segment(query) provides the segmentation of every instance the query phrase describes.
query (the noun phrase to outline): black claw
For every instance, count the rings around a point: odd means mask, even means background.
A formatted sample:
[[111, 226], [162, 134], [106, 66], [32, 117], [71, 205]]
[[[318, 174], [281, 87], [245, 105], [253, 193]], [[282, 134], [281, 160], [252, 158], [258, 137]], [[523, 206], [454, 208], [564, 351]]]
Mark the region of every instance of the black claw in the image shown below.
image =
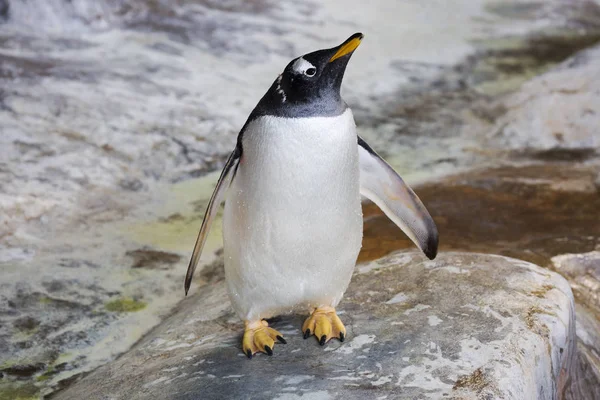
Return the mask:
[[276, 337], [279, 342], [283, 344], [287, 344], [287, 342], [281, 335], [277, 335]]
[[273, 352], [271, 348], [267, 345], [265, 345], [264, 348], [265, 350], [268, 355], [268, 356], [272, 356], [273, 354]]
[[326, 335], [322, 335], [320, 339], [319, 344], [322, 346], [324, 346], [326, 342]]
[[345, 340], [345, 336], [343, 332], [341, 332], [339, 336], [339, 338], [340, 342], [344, 342]]
[[252, 352], [251, 350], [247, 350], [246, 355], [249, 359], [252, 359], [253, 355], [252, 356]]
[[311, 332], [310, 329], [307, 329], [304, 333], [304, 334], [303, 338], [306, 339], [311, 336]]

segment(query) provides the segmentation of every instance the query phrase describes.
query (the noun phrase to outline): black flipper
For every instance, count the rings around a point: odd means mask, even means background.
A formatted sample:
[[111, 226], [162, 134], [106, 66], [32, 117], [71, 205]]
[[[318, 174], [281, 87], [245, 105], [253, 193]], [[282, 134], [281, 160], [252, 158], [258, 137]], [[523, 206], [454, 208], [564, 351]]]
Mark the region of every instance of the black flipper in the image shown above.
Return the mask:
[[186, 295], [188, 293], [193, 275], [196, 268], [214, 218], [219, 208], [232, 181], [238, 166], [241, 155], [241, 149], [239, 144], [229, 157], [223, 169], [218, 181], [215, 189], [210, 199], [194, 248], [187, 271], [184, 286]]
[[437, 256], [438, 240], [438, 233], [436, 225], [424, 205], [412, 190], [394, 170], [391, 166], [384, 161], [362, 138], [358, 137], [358, 143], [360, 167], [360, 188], [361, 194], [377, 204], [386, 215], [422, 250], [429, 259], [433, 259]]

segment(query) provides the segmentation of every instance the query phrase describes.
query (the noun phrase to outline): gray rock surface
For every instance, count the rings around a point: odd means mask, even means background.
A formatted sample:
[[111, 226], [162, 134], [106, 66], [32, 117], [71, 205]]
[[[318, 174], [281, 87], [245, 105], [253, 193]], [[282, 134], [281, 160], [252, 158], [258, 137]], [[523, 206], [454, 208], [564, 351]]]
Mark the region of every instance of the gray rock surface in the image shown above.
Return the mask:
[[[567, 278], [578, 302], [576, 310], [578, 345], [578, 366], [574, 377], [573, 394], [571, 398], [576, 399], [596, 399], [600, 398], [600, 347], [600, 250], [578, 254], [566, 254], [553, 257], [552, 261], [554, 269]], [[587, 388], [582, 390], [576, 388]]]
[[544, 151], [562, 149], [586, 153], [594, 153], [600, 146], [600, 135], [597, 130], [600, 125], [600, 47], [589, 49], [566, 61], [558, 67], [525, 83], [519, 91], [508, 97], [504, 103], [507, 113], [496, 122], [495, 138], [501, 146], [520, 151]]
[[598, 310], [593, 311], [584, 306], [576, 304], [577, 335], [578, 339], [577, 344], [577, 360], [571, 376], [571, 384], [566, 394], [566, 400], [595, 400], [600, 398], [600, 354], [597, 349], [600, 349], [600, 320], [598, 317]]
[[417, 252], [401, 252], [367, 264], [359, 265], [339, 310], [349, 334], [346, 343], [332, 342], [321, 348], [314, 339], [303, 340], [299, 330], [303, 316], [287, 316], [271, 324], [286, 336], [288, 345], [277, 345], [273, 357], [258, 356], [248, 361], [239, 349], [243, 324], [232, 313], [222, 280], [204, 288], [196, 295], [185, 300], [177, 312], [154, 330], [129, 352], [117, 360], [100, 368], [58, 395], [56, 399], [131, 399], [154, 398], [184, 399], [251, 398], [289, 399], [442, 398], [469, 399], [554, 399], [563, 396], [576, 355], [574, 300], [568, 282], [557, 274], [523, 261], [497, 256], [462, 253], [442, 253], [436, 261], [425, 261]]
[[553, 257], [552, 262], [555, 270], [568, 279], [576, 296], [581, 303], [600, 314], [600, 251], [593, 251], [588, 253], [578, 254], [566, 254]]

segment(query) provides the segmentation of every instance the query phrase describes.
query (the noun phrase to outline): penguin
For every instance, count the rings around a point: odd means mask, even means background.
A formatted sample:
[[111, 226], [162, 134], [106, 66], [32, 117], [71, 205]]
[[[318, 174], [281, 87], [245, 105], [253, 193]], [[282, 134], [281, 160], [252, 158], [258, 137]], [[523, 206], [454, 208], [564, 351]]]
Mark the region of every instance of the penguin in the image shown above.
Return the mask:
[[349, 284], [362, 243], [363, 224], [361, 195], [371, 200], [432, 260], [437, 255], [438, 235], [436, 225], [422, 202], [402, 179], [357, 133], [352, 111], [341, 97], [340, 90], [345, 70], [350, 58], [363, 39], [362, 33], [355, 33], [339, 46], [308, 53], [291, 61], [276, 79], [254, 109], [239, 133], [236, 146], [227, 159], [209, 203], [193, 250], [184, 285], [186, 295], [214, 217], [227, 194], [223, 218], [224, 261], [226, 284], [232, 306], [245, 325], [242, 343], [243, 352], [249, 358], [260, 352], [272, 355], [275, 342], [286, 343], [281, 333], [270, 327], [266, 319], [293, 312], [309, 312], [302, 329], [305, 339], [314, 335], [321, 346], [334, 337], [344, 342], [347, 331], [335, 310]]

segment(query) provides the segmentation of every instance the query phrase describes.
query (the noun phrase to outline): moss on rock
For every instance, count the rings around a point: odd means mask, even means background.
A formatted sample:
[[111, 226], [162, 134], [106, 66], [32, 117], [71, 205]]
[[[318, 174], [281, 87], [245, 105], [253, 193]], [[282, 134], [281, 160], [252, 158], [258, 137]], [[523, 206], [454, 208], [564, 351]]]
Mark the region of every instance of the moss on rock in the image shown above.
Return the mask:
[[113, 312], [134, 312], [139, 311], [145, 308], [147, 304], [143, 302], [130, 298], [125, 297], [111, 301], [105, 304], [106, 310]]

